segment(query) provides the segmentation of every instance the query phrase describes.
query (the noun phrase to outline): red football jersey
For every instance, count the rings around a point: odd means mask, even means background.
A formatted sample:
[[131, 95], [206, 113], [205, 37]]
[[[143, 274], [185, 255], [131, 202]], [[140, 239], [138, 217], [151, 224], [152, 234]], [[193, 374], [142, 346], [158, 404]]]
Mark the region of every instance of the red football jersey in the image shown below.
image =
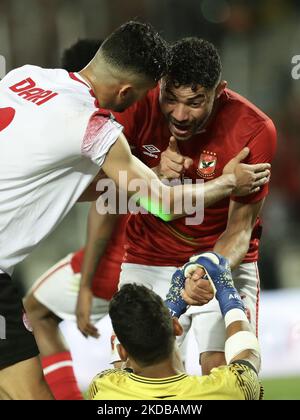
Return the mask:
[[[92, 287], [93, 295], [105, 299], [110, 300], [117, 290], [118, 286], [120, 271], [120, 267], [123, 259], [124, 251], [125, 228], [128, 218], [128, 214], [120, 216], [112, 234], [112, 236], [103, 255], [100, 260], [93, 280]], [[71, 261], [71, 265], [74, 272], [80, 274], [84, 256], [84, 248], [75, 253]]]
[[[276, 142], [276, 131], [271, 119], [247, 100], [233, 91], [225, 90], [219, 99], [214, 117], [203, 131], [187, 141], [177, 143], [181, 153], [193, 159], [193, 164], [184, 175], [194, 181], [198, 179], [211, 180], [221, 175], [225, 164], [246, 146], [250, 147], [250, 153], [245, 163], [254, 163], [271, 162], [275, 152]], [[187, 261], [192, 254], [211, 250], [226, 227], [230, 200], [229, 198], [205, 209], [204, 221], [199, 225], [185, 225], [185, 218], [178, 219], [167, 223], [152, 215], [131, 215], [126, 228], [126, 239], [124, 260], [127, 262], [148, 265], [179, 266]], [[141, 101], [135, 104], [123, 113], [114, 113], [116, 118], [124, 127], [124, 132], [132, 148], [132, 152], [148, 166], [153, 167], [158, 165], [161, 152], [167, 149], [171, 135], [167, 122], [160, 109], [159, 100], [159, 86], [153, 90]], [[244, 262], [257, 261], [259, 240], [261, 235], [261, 224], [258, 218], [253, 230], [250, 246]], [[244, 197], [231, 197], [231, 199], [243, 203], [254, 203], [263, 199], [268, 193], [268, 184], [257, 193]]]

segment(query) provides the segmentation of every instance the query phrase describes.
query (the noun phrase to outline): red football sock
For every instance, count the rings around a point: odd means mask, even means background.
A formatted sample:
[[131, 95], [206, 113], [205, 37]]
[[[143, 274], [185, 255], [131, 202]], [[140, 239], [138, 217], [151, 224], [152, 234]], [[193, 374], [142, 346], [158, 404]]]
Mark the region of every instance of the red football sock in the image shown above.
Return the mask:
[[42, 365], [44, 373], [45, 378], [56, 400], [83, 400], [83, 397], [80, 391], [74, 374], [72, 358], [70, 352], [66, 351], [67, 352], [58, 353], [50, 356], [42, 357]]

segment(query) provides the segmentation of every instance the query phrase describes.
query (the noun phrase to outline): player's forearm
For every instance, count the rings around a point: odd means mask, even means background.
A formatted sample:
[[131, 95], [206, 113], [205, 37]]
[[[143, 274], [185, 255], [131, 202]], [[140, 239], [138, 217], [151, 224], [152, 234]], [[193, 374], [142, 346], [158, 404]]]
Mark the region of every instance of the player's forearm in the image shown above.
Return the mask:
[[[250, 362], [257, 372], [259, 372], [261, 361], [260, 351], [257, 339], [255, 335], [252, 331], [248, 320], [245, 319], [244, 321], [236, 321], [229, 324], [226, 329], [226, 335], [225, 350], [228, 364], [240, 360], [244, 360]], [[234, 311], [238, 311], [237, 309]], [[230, 353], [232, 356], [231, 358]]]
[[92, 241], [86, 246], [85, 251], [83, 263], [81, 273], [81, 280], [80, 287], [89, 287], [90, 289], [98, 265], [101, 257], [104, 253], [106, 249], [108, 241], [107, 239], [97, 239]]
[[245, 256], [249, 248], [250, 239], [252, 230], [248, 229], [249, 230], [233, 231], [225, 230], [216, 243], [213, 250], [227, 258], [229, 261], [231, 269], [234, 270], [241, 263]]
[[[170, 220], [193, 214], [195, 212], [203, 212], [203, 209], [212, 205], [230, 195], [235, 187], [235, 177], [230, 174], [226, 174], [206, 183], [190, 184], [178, 185], [171, 188], [170, 216]], [[190, 207], [186, 206], [185, 203], [190, 203]], [[182, 208], [181, 212], [177, 211]]]
[[[211, 181], [205, 183], [193, 184], [186, 184], [182, 186], [181, 185], [172, 187], [176, 191], [182, 188], [183, 195], [187, 197], [191, 195], [193, 207], [200, 203], [206, 208], [227, 197], [231, 194], [236, 185], [234, 176], [230, 174], [226, 174], [219, 177]], [[175, 194], [173, 200], [181, 198], [180, 194]]]
[[81, 273], [81, 287], [85, 286], [90, 287], [98, 265], [101, 257], [105, 253], [108, 242], [112, 234], [118, 216], [108, 214], [100, 215], [97, 210], [96, 203], [93, 203], [90, 208], [89, 213], [87, 227], [87, 235], [83, 263]]
[[264, 202], [264, 199], [252, 204], [244, 204], [233, 201], [230, 202], [227, 225], [226, 229], [219, 238], [215, 245], [214, 251], [224, 255], [229, 260], [231, 268], [232, 269], [236, 268], [243, 260], [249, 248], [252, 232]]
[[172, 316], [178, 317], [187, 310], [188, 304], [183, 300], [182, 292], [187, 276], [191, 274], [198, 268], [202, 268], [215, 289], [216, 295], [224, 321], [226, 329], [227, 339], [225, 345], [225, 356], [227, 364], [239, 359], [248, 360], [258, 371], [260, 362], [260, 352], [257, 339], [251, 328], [245, 312], [244, 304], [234, 285], [230, 268], [229, 263], [226, 258], [219, 254], [214, 254], [210, 251], [191, 258], [181, 269], [177, 269], [172, 277], [171, 286], [166, 298], [165, 302]]
[[[139, 203], [143, 207], [148, 211], [166, 221], [171, 220], [192, 214], [197, 211], [203, 211], [203, 207], [207, 207], [230, 195], [236, 186], [236, 178], [234, 174], [226, 174], [204, 184], [187, 184], [170, 187], [162, 183], [154, 172], [135, 157], [128, 153], [128, 145], [124, 144], [124, 140], [121, 136], [119, 140], [112, 148], [103, 165], [103, 168], [107, 175], [115, 181], [118, 187], [128, 191], [129, 196], [133, 196]], [[130, 189], [131, 185], [137, 185], [140, 191]], [[120, 169], [125, 175], [119, 178], [119, 173]], [[185, 206], [186, 199], [191, 206]]]
[[204, 206], [205, 208], [210, 206], [221, 200], [230, 196], [233, 190], [236, 186], [236, 177], [232, 174], [226, 174], [204, 184]]
[[251, 363], [257, 372], [259, 371], [261, 359], [259, 346], [257, 338], [252, 330], [248, 319], [247, 318], [242, 300], [234, 286], [232, 276], [227, 274], [218, 279], [218, 282], [213, 281], [216, 288], [216, 297], [219, 303], [221, 312], [224, 318], [226, 330], [225, 357], [227, 364], [231, 363], [238, 360], [243, 360]]
[[[237, 179], [233, 173], [223, 175], [216, 179], [208, 182], [204, 186], [201, 184], [188, 184], [171, 187], [164, 185], [153, 171], [131, 154], [129, 147], [123, 135], [121, 135], [118, 140], [111, 148], [103, 165], [103, 169], [108, 176], [115, 181], [118, 187], [126, 191], [138, 201], [140, 205], [150, 212], [166, 221], [188, 215], [194, 212], [186, 210], [183, 204], [185, 197], [189, 200], [196, 211], [207, 207], [224, 198], [229, 196], [236, 186]], [[137, 185], [140, 191], [132, 191], [130, 185]], [[120, 180], [119, 174], [123, 170], [123, 175]]]

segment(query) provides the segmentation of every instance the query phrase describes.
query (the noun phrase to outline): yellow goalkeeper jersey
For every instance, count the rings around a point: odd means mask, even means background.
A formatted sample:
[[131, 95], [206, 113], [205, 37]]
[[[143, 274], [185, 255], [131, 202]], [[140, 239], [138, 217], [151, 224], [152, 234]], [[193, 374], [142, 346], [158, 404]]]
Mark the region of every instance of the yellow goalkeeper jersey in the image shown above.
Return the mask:
[[263, 392], [256, 373], [253, 369], [246, 364], [242, 363], [233, 363], [233, 364], [212, 369], [210, 375], [202, 376], [193, 376], [182, 373], [171, 377], [155, 379], [139, 376], [124, 370], [116, 369], [107, 370], [97, 375], [92, 382], [89, 389], [89, 398], [96, 400], [177, 400], [257, 400], [262, 398]]

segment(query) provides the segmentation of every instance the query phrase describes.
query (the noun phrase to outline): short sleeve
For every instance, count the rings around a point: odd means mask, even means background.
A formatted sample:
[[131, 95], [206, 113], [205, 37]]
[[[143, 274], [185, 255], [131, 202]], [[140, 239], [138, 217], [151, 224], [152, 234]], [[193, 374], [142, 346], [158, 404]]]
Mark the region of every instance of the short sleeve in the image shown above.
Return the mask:
[[240, 361], [240, 362], [212, 369], [211, 373], [207, 376], [203, 376], [201, 384], [206, 389], [207, 393], [215, 399], [226, 400], [257, 400], [262, 398], [263, 393], [256, 372], [246, 364]]
[[[272, 121], [269, 118], [265, 123], [261, 130], [251, 139], [247, 145], [250, 150], [250, 154], [246, 162], [248, 164], [267, 163], [271, 163], [274, 157], [276, 149], [277, 140], [277, 136], [276, 129]], [[242, 197], [238, 196], [233, 196], [230, 198], [234, 201], [247, 204], [252, 204], [256, 203], [260, 201], [268, 195], [269, 189], [269, 183], [261, 188], [259, 192]]]
[[253, 367], [249, 363], [245, 361], [238, 361], [231, 363], [228, 367], [230, 374], [235, 377], [236, 384], [237, 388], [241, 391], [244, 396], [245, 400], [259, 400], [263, 399], [264, 390], [262, 386], [259, 381], [257, 374]]
[[88, 399], [92, 400], [95, 399], [96, 399], [97, 394], [99, 391], [100, 384], [102, 379], [111, 374], [115, 372], [115, 369], [107, 369], [97, 374], [93, 379], [89, 386], [88, 391]]
[[96, 164], [101, 167], [110, 148], [116, 141], [120, 135], [123, 130], [122, 125], [117, 122], [111, 117], [104, 115], [100, 112], [96, 112], [90, 118], [85, 132], [81, 147], [81, 151], [82, 155], [92, 160]]

